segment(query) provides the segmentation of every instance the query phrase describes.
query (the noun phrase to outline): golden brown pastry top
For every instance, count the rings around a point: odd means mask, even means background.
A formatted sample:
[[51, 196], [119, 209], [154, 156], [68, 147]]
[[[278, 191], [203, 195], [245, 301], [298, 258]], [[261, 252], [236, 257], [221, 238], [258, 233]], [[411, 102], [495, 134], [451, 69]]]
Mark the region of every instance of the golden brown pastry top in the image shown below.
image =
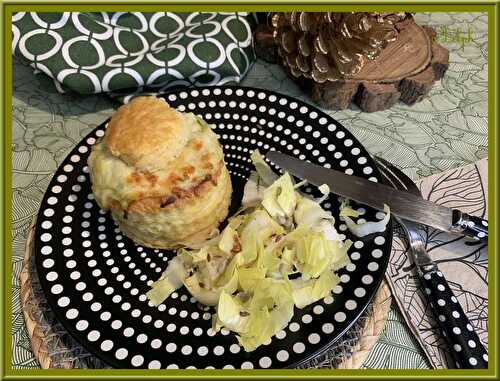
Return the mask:
[[218, 182], [224, 166], [223, 152], [216, 135], [208, 124], [193, 114], [177, 112], [164, 101], [151, 97], [138, 97], [119, 109], [111, 119], [103, 139], [94, 145], [88, 161], [93, 191], [100, 206], [105, 209], [124, 210], [140, 213], [151, 213], [156, 211], [182, 207], [188, 200], [198, 197], [203, 193], [210, 192]]
[[169, 162], [177, 158], [184, 148], [189, 138], [190, 131], [183, 124], [183, 120], [177, 111], [169, 106], [163, 99], [150, 96], [135, 97], [127, 104], [120, 107], [111, 118], [106, 133], [105, 142], [113, 156], [122, 160], [127, 164], [141, 170], [153, 170], [163, 167]]

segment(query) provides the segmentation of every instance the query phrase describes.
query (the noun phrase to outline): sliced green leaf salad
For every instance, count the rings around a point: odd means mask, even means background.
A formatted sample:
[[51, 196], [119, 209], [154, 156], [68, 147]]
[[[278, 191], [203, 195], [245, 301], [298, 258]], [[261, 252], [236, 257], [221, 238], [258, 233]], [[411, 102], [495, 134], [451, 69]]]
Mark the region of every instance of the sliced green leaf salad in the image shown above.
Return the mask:
[[[349, 263], [348, 250], [352, 241], [342, 239], [334, 227], [334, 216], [319, 205], [322, 200], [314, 200], [299, 193], [298, 189], [302, 184], [295, 184], [288, 173], [278, 177], [270, 168], [257, 150], [251, 156], [257, 172], [253, 173], [246, 187], [242, 208], [231, 218], [223, 231], [201, 248], [179, 250], [159, 280], [154, 283], [147, 296], [154, 305], [159, 305], [175, 290], [184, 285], [200, 303], [217, 307], [212, 326], [217, 331], [223, 327], [236, 333], [239, 344], [247, 351], [255, 350], [288, 324], [294, 314], [294, 307], [302, 308], [329, 295], [340, 279], [335, 272]], [[326, 196], [330, 190], [322, 186], [321, 190]]]

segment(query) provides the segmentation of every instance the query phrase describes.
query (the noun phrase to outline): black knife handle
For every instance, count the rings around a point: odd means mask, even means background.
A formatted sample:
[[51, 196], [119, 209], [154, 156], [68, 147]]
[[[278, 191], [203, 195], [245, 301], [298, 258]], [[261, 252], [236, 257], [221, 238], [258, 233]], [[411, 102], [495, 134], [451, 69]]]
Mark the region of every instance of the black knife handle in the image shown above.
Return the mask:
[[453, 208], [452, 221], [452, 231], [462, 234], [466, 236], [477, 240], [486, 241], [488, 240], [488, 221], [483, 219], [479, 217], [473, 216]]
[[450, 345], [449, 349], [456, 363], [455, 365], [459, 368], [477, 369], [488, 368], [488, 355], [477, 334], [457, 300], [442, 273], [434, 266], [428, 266], [430, 270], [426, 272], [425, 269], [421, 269], [421, 280], [425, 286], [424, 290], [432, 308], [443, 335], [447, 340]]

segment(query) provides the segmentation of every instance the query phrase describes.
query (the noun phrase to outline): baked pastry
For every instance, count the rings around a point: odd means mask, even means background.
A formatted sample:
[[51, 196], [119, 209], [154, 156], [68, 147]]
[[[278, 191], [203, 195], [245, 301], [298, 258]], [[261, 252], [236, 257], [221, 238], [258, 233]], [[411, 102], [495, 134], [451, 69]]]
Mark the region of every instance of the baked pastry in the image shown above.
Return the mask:
[[139, 244], [149, 247], [171, 249], [182, 247], [195, 247], [216, 233], [218, 226], [227, 216], [232, 190], [230, 177], [224, 161], [222, 148], [215, 134], [207, 123], [192, 113], [182, 113], [172, 108], [161, 98], [149, 97], [135, 97], [129, 104], [120, 107], [112, 117], [103, 138], [94, 145], [88, 160], [93, 191], [97, 202], [102, 209], [109, 209], [124, 234]]

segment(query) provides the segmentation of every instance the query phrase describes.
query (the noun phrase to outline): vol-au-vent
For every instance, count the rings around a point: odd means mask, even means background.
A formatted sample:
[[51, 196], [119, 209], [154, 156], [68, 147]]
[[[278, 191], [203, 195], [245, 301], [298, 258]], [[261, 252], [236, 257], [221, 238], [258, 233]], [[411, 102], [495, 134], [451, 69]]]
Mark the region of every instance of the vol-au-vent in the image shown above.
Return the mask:
[[224, 162], [222, 149], [215, 134], [204, 120], [190, 113], [182, 113], [172, 108], [162, 99], [154, 97], [138, 97], [122, 107], [112, 116], [103, 138], [93, 148], [88, 161], [93, 190], [96, 200], [103, 209], [109, 209], [123, 233], [138, 243], [149, 247], [168, 248], [196, 245], [210, 237], [227, 214], [232, 192], [231, 181]]

